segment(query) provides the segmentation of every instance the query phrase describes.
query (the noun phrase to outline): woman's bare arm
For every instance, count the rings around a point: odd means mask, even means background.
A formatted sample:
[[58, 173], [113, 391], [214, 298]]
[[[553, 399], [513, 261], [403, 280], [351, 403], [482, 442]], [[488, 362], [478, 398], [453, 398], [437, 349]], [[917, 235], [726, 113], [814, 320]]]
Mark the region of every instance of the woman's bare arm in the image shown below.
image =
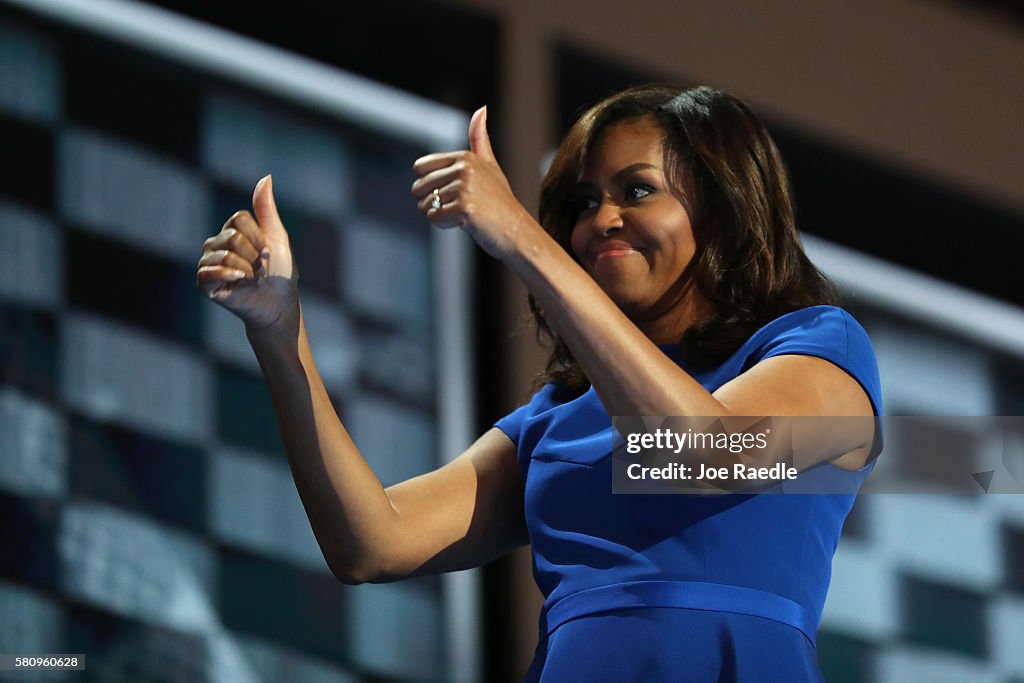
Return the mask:
[[300, 316], [297, 328], [252, 330], [247, 333], [267, 380], [296, 485], [322, 552], [335, 575], [346, 583], [389, 581], [420, 574], [449, 571], [479, 565], [526, 541], [522, 513], [522, 486], [513, 442], [496, 428], [487, 432], [456, 459], [441, 468], [385, 489], [367, 464], [337, 416], [316, 367]]
[[481, 564], [526, 541], [522, 510], [522, 484], [513, 443], [500, 430], [490, 430], [454, 461], [437, 470], [385, 489], [359, 452], [333, 408], [311, 352], [299, 302], [296, 271], [287, 234], [274, 204], [270, 177], [259, 182], [252, 198], [256, 218], [244, 211], [234, 214], [217, 234], [205, 242], [196, 282], [206, 295], [241, 318], [268, 385], [295, 482], [319, 545], [332, 572], [345, 583], [393, 580], [415, 574], [446, 571]]

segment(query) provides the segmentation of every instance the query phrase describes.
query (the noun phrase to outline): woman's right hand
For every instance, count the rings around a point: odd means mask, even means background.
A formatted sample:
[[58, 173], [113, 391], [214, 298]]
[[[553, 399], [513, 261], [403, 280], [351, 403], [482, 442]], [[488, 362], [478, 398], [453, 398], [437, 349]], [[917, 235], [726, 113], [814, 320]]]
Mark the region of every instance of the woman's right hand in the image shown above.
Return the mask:
[[198, 263], [197, 283], [201, 291], [210, 299], [223, 306], [243, 320], [249, 330], [268, 328], [298, 313], [297, 273], [287, 233], [278, 214], [272, 191], [272, 178], [268, 175], [259, 181], [252, 196], [255, 218], [247, 211], [238, 211], [228, 219], [219, 233], [206, 240], [203, 246], [203, 254]]

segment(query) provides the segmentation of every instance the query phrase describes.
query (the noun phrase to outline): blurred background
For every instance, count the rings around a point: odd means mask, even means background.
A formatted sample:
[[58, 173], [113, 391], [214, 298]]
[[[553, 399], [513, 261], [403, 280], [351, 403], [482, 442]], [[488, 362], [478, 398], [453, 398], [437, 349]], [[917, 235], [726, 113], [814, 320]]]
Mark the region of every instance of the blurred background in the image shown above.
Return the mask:
[[[769, 125], [789, 163], [808, 251], [839, 284], [876, 343], [888, 415], [923, 415], [931, 436], [973, 452], [987, 437], [943, 416], [1024, 415], [1024, 316], [1019, 258], [1024, 237], [1024, 2], [947, 0], [717, 2], [473, 0], [356, 3], [297, 0], [265, 8], [230, 0], [0, 0], [0, 653], [86, 653], [86, 672], [0, 674], [0, 680], [191, 681], [516, 681], [531, 657], [540, 602], [525, 549], [479, 570], [388, 585], [344, 586], [333, 579], [320, 556], [290, 479], [268, 397], [239, 323], [197, 294], [193, 274], [203, 240], [248, 201], [257, 178], [272, 171], [281, 212], [295, 242], [314, 351], [336, 406], [385, 485], [440, 465], [521, 400], [543, 357], [524, 322], [526, 294], [507, 272], [454, 233], [430, 231], [408, 195], [412, 161], [425, 152], [462, 147], [469, 112], [486, 103], [495, 150], [520, 198], [533, 211], [544, 161], [581, 108], [626, 85], [654, 80], [717, 86], [743, 98]], [[828, 681], [1024, 681], [1024, 499], [1019, 495], [876, 495], [861, 495], [843, 533], [818, 643]]]

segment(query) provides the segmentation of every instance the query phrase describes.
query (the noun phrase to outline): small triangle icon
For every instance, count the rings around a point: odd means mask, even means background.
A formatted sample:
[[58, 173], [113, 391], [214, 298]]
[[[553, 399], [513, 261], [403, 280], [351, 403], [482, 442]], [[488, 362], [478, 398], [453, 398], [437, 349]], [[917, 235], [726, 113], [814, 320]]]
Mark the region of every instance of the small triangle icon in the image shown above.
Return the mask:
[[995, 470], [990, 470], [977, 473], [973, 473], [972, 476], [983, 490], [987, 493], [991, 484]]

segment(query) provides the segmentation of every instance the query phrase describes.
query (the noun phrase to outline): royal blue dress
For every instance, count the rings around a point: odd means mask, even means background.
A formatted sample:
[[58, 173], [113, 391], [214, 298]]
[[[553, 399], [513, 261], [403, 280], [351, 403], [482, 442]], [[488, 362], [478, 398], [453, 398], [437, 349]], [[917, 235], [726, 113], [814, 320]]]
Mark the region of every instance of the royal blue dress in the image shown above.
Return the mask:
[[[705, 681], [821, 681], [814, 640], [831, 576], [831, 561], [856, 491], [875, 463], [850, 473], [825, 462], [800, 474], [828, 478], [831, 494], [734, 494], [714, 496], [611, 494], [611, 422], [592, 388], [574, 401], [558, 402], [550, 385], [495, 425], [517, 444], [517, 457], [525, 483], [525, 517], [532, 547], [534, 576], [545, 598], [537, 651], [525, 680], [530, 683]], [[881, 391], [874, 351], [863, 328], [844, 310], [830, 306], [815, 306], [786, 314], [760, 329], [720, 366], [690, 374], [712, 392], [762, 359], [779, 355], [808, 355], [826, 359], [856, 378], [869, 397], [877, 416], [881, 414]], [[689, 372], [676, 347], [661, 348]]]

